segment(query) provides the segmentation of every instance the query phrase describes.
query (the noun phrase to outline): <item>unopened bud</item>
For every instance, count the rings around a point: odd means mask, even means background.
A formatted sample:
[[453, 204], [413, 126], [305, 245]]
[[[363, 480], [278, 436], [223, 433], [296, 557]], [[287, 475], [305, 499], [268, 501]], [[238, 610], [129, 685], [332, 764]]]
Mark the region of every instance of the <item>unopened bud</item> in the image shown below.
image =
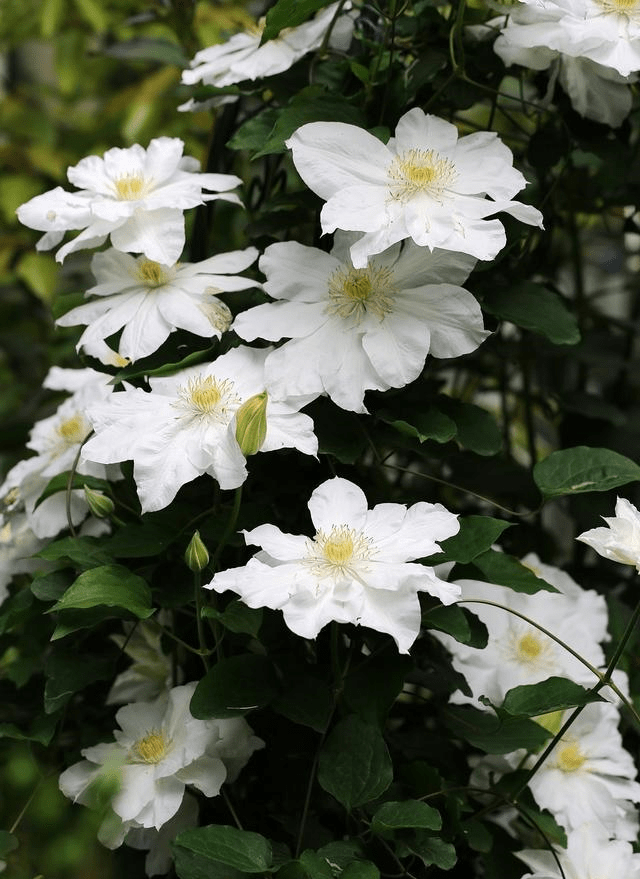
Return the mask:
[[249, 398], [236, 412], [236, 439], [245, 457], [258, 453], [266, 438], [267, 424], [266, 412], [268, 400], [268, 393], [264, 391]]
[[114, 502], [107, 496], [84, 485], [84, 495], [90, 510], [93, 515], [98, 518], [105, 518], [110, 516], [114, 510]]
[[197, 573], [203, 570], [207, 565], [209, 561], [209, 554], [200, 536], [199, 531], [196, 530], [193, 535], [184, 555], [185, 562], [192, 572]]

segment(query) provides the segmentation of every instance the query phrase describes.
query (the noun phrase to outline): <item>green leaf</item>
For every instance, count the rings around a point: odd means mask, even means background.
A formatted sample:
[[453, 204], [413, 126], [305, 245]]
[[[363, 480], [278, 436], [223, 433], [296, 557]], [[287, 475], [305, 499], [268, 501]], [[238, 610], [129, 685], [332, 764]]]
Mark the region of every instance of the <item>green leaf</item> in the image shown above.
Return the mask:
[[340, 879], [379, 879], [380, 872], [376, 865], [370, 861], [366, 860], [356, 860], [347, 865], [347, 866], [340, 875]]
[[57, 601], [71, 584], [75, 578], [69, 569], [48, 572], [35, 577], [31, 583], [30, 587], [32, 592], [35, 597], [42, 601]]
[[385, 835], [395, 830], [407, 828], [420, 828], [434, 830], [440, 830], [442, 826], [442, 820], [440, 814], [437, 810], [423, 802], [416, 800], [406, 800], [395, 802], [386, 802], [374, 813], [371, 826], [374, 833]]
[[40, 551], [37, 556], [50, 561], [67, 560], [77, 567], [88, 569], [101, 565], [108, 565], [114, 559], [105, 551], [102, 538], [86, 537], [67, 537], [53, 542]]
[[482, 302], [482, 309], [503, 320], [507, 320], [523, 328], [544, 336], [556, 345], [574, 345], [580, 341], [580, 333], [576, 319], [567, 308], [559, 295], [536, 283], [525, 281], [506, 290], [491, 291]]
[[640, 466], [628, 458], [614, 451], [604, 448], [595, 448], [580, 446], [554, 452], [535, 465], [533, 472], [534, 481], [545, 498], [595, 491], [606, 491], [640, 479]]
[[432, 628], [450, 635], [458, 641], [469, 646], [481, 649], [485, 647], [488, 641], [488, 632], [485, 624], [473, 613], [466, 608], [454, 604], [446, 606], [437, 605], [423, 613], [422, 623], [425, 627]]
[[333, 871], [327, 858], [312, 850], [306, 850], [301, 855], [299, 861], [304, 870], [303, 875], [312, 879], [335, 879]]
[[328, 92], [322, 86], [312, 85], [301, 90], [291, 101], [288, 106], [279, 112], [276, 121], [268, 138], [259, 151], [252, 155], [254, 159], [265, 155], [283, 153], [287, 148], [285, 142], [302, 124], [321, 121], [344, 122], [364, 127], [366, 121], [360, 109], [338, 95]]
[[506, 693], [502, 708], [507, 713], [515, 715], [524, 715], [533, 717], [545, 714], [604, 700], [598, 695], [568, 679], [553, 676], [545, 680], [534, 684], [517, 686], [511, 689]]
[[333, 696], [330, 688], [325, 682], [307, 675], [296, 681], [274, 700], [271, 706], [273, 710], [294, 722], [311, 728], [319, 732], [324, 732], [330, 719], [333, 703]]
[[425, 832], [417, 832], [412, 840], [400, 842], [397, 846], [397, 853], [401, 858], [412, 854], [418, 856], [427, 867], [434, 865], [444, 870], [449, 870], [455, 865], [457, 858], [454, 846], [437, 837], [429, 835]]
[[499, 716], [491, 712], [483, 712], [469, 706], [448, 706], [443, 713], [444, 724], [458, 737], [490, 754], [504, 754], [522, 748], [529, 750], [535, 750], [544, 745], [550, 735], [549, 731], [528, 718], [512, 717], [506, 714]]
[[172, 841], [172, 847], [176, 873], [179, 879], [244, 879], [246, 873], [240, 871], [189, 850], [178, 846]]
[[[493, 550], [489, 550], [473, 559], [472, 565], [478, 568], [490, 583], [506, 586], [517, 592], [528, 594], [533, 594], [539, 591], [558, 592], [556, 588], [537, 576], [517, 559], [511, 555]], [[456, 579], [461, 579], [459, 573]]]
[[442, 409], [446, 415], [454, 421], [457, 428], [456, 439], [461, 447], [484, 456], [491, 456], [497, 454], [502, 447], [502, 436], [496, 420], [492, 414], [478, 406], [441, 395], [438, 399], [438, 407]]
[[28, 731], [22, 730], [13, 723], [0, 723], [0, 738], [6, 738], [21, 741], [29, 741], [36, 742], [44, 746], [49, 745], [54, 735], [59, 717], [58, 716], [41, 714], [39, 717], [35, 718]]
[[67, 653], [54, 653], [50, 655], [45, 664], [45, 672], [47, 676], [47, 681], [45, 685], [44, 702], [45, 711], [48, 715], [60, 709], [68, 702], [72, 695], [95, 681], [108, 679], [113, 675], [114, 667], [114, 657], [103, 657], [86, 654], [80, 655], [74, 651]]
[[93, 608], [77, 610], [75, 609], [58, 611], [56, 625], [50, 641], [56, 641], [76, 631], [89, 628], [93, 628], [99, 625], [105, 620], [114, 618], [121, 619], [130, 619], [130, 614], [127, 610], [117, 607], [97, 606]]
[[387, 649], [374, 657], [367, 659], [350, 671], [344, 682], [343, 696], [350, 708], [366, 720], [375, 721], [382, 724], [402, 687], [405, 679], [414, 665], [409, 656], [390, 653]]
[[262, 873], [269, 870], [273, 860], [271, 846], [266, 838], [257, 833], [239, 829], [221, 824], [185, 830], [177, 836], [174, 843], [175, 848], [188, 850], [210, 861], [227, 866], [245, 873]]
[[377, 724], [367, 723], [356, 715], [350, 715], [341, 720], [328, 736], [320, 753], [318, 769], [318, 781], [322, 788], [332, 795], [349, 811], [380, 796], [390, 786], [393, 776], [393, 767], [386, 745]]
[[197, 686], [191, 701], [190, 711], [197, 719], [237, 717], [245, 714], [250, 710], [263, 707], [273, 699], [277, 692], [277, 682], [271, 662], [264, 655], [246, 654], [223, 659], [211, 668]]
[[161, 553], [178, 537], [175, 528], [170, 530], [167, 525], [163, 525], [150, 521], [144, 521], [140, 523], [127, 523], [126, 527], [120, 529], [112, 536], [104, 539], [104, 550], [115, 558], [144, 558], [156, 556]]
[[280, 0], [267, 12], [265, 26], [262, 37], [262, 43], [275, 38], [283, 28], [294, 27], [309, 20], [316, 11], [329, 5], [332, 0]]
[[[71, 484], [71, 490], [81, 489], [85, 486], [108, 494], [111, 490], [111, 486], [108, 481], [76, 472], [73, 476]], [[49, 497], [62, 491], [66, 492], [69, 480], [70, 472], [68, 471], [56, 475], [50, 480], [38, 499], [35, 505], [35, 509], [45, 500]]]
[[353, 464], [359, 459], [367, 447], [367, 439], [356, 414], [338, 408], [326, 398], [319, 398], [305, 410], [313, 419], [315, 430], [318, 440], [320, 454], [328, 454], [334, 457], [343, 464]]
[[55, 605], [46, 612], [75, 609], [88, 609], [101, 606], [122, 608], [141, 619], [146, 619], [154, 613], [151, 603], [151, 592], [145, 580], [131, 572], [128, 568], [117, 565], [104, 565], [84, 572], [74, 582]]
[[251, 608], [238, 599], [233, 599], [223, 611], [208, 607], [203, 608], [202, 616], [219, 620], [225, 628], [235, 633], [248, 634], [256, 637], [262, 624], [263, 608]]
[[388, 410], [383, 410], [376, 413], [379, 418], [401, 433], [416, 438], [421, 444], [427, 440], [433, 440], [439, 443], [444, 443], [454, 438], [457, 431], [457, 426], [453, 420], [435, 407], [430, 407], [425, 411], [413, 411], [405, 417], [398, 417], [395, 412]]
[[460, 563], [468, 563], [472, 561], [479, 555], [490, 549], [502, 532], [512, 525], [503, 520], [482, 516], [470, 516], [468, 517], [459, 517], [460, 530], [457, 534], [441, 542], [442, 552], [434, 554], [424, 561], [428, 564], [437, 564], [448, 561], [454, 561]]
[[253, 153], [261, 150], [267, 141], [279, 117], [281, 111], [268, 107], [242, 124], [226, 144], [228, 148], [235, 150], [247, 150]]

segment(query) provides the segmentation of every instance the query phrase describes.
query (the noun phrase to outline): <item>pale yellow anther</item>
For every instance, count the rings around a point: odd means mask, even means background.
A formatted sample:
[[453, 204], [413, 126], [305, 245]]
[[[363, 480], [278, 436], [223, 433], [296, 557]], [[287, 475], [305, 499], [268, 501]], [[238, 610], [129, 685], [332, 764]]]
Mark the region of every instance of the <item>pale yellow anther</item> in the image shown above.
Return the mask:
[[127, 174], [117, 179], [115, 182], [116, 197], [120, 200], [137, 200], [146, 194], [148, 188], [147, 183], [141, 175], [137, 174]]
[[391, 183], [391, 197], [404, 203], [418, 194], [425, 193], [439, 200], [445, 190], [453, 185], [458, 175], [455, 165], [452, 161], [442, 156], [434, 150], [427, 150], [411, 149], [395, 157], [388, 169], [388, 173]]
[[234, 383], [229, 380], [219, 380], [212, 376], [198, 376], [189, 380], [186, 385], [182, 386], [178, 389], [179, 402], [173, 404], [182, 409], [186, 409], [189, 414], [208, 418], [218, 422], [228, 423], [233, 415], [232, 407], [240, 403], [240, 399], [234, 392]]
[[78, 413], [57, 426], [57, 432], [67, 445], [72, 445], [83, 442], [88, 435], [91, 429], [82, 414]]
[[375, 552], [370, 539], [366, 537], [360, 532], [345, 525], [334, 525], [328, 535], [320, 529], [312, 541], [308, 541], [308, 554], [304, 561], [308, 564], [312, 572], [319, 577], [334, 575], [354, 574], [356, 568], [360, 571], [366, 570], [366, 564]]
[[529, 662], [537, 659], [543, 650], [543, 646], [539, 637], [533, 633], [527, 633], [518, 640], [516, 649], [519, 657], [522, 661]]
[[171, 742], [165, 739], [161, 732], [153, 731], [148, 734], [134, 743], [129, 754], [129, 761], [138, 763], [157, 764], [165, 757], [170, 748]]
[[640, 0], [595, 0], [606, 14], [618, 14], [633, 17], [637, 17], [639, 10], [638, 8]]
[[142, 283], [146, 286], [154, 288], [164, 285], [170, 280], [169, 276], [160, 264], [151, 260], [144, 260], [138, 267], [138, 276]]
[[581, 768], [585, 762], [587, 758], [580, 750], [579, 743], [573, 742], [560, 748], [557, 754], [556, 764], [558, 768], [565, 772], [574, 772]]
[[394, 298], [398, 291], [393, 282], [393, 274], [391, 269], [385, 266], [378, 266], [373, 262], [364, 269], [346, 268], [339, 269], [330, 276], [328, 286], [329, 301], [326, 311], [344, 318], [354, 318], [358, 324], [366, 313], [371, 313], [381, 321], [392, 311]]

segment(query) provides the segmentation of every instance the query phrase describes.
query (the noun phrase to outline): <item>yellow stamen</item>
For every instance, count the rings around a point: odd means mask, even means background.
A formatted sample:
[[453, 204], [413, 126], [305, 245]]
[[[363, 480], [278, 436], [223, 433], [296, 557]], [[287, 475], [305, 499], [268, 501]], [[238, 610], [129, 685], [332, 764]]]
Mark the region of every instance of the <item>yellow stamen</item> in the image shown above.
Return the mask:
[[233, 413], [230, 408], [240, 404], [240, 399], [234, 392], [234, 383], [229, 380], [219, 380], [211, 376], [198, 376], [189, 380], [186, 386], [182, 386], [177, 390], [181, 402], [174, 404], [188, 410], [191, 415], [206, 417], [219, 422], [227, 423], [231, 420]]
[[343, 318], [355, 318], [356, 324], [360, 323], [366, 313], [372, 313], [381, 321], [392, 311], [394, 298], [398, 291], [393, 282], [393, 274], [391, 269], [385, 266], [378, 266], [373, 262], [363, 269], [347, 268], [339, 268], [329, 277], [328, 288], [329, 302], [326, 309], [327, 313], [338, 315]]
[[171, 279], [160, 264], [151, 260], [144, 260], [138, 267], [138, 276], [141, 282], [146, 286], [154, 288], [164, 285]]
[[360, 532], [345, 525], [334, 525], [328, 535], [319, 530], [313, 541], [308, 541], [308, 554], [305, 560], [315, 575], [321, 577], [348, 573], [353, 575], [355, 566], [361, 571], [365, 569], [361, 564], [367, 562], [375, 552], [371, 544], [371, 540], [367, 538]]
[[442, 156], [434, 150], [411, 149], [395, 157], [388, 169], [388, 174], [391, 180], [390, 188], [392, 198], [405, 202], [421, 193], [425, 193], [437, 199], [441, 198], [443, 192], [454, 183], [458, 175], [455, 165], [452, 161]]
[[538, 658], [544, 648], [539, 637], [532, 632], [524, 635], [518, 640], [516, 649], [519, 658], [525, 662], [531, 662]]
[[138, 174], [127, 174], [117, 179], [115, 183], [116, 197], [120, 200], [137, 200], [146, 194], [148, 187], [146, 182], [142, 176]]
[[596, 0], [606, 14], [617, 14], [635, 18], [638, 16], [638, 11], [639, 0]]
[[581, 768], [586, 761], [586, 756], [580, 751], [579, 743], [574, 742], [560, 748], [557, 755], [557, 765], [563, 772], [573, 772]]
[[134, 743], [129, 754], [129, 761], [139, 763], [156, 764], [163, 760], [170, 748], [171, 742], [166, 740], [161, 732], [153, 731]]
[[61, 423], [57, 428], [57, 432], [67, 445], [72, 445], [82, 442], [87, 436], [91, 429], [87, 422], [82, 414], [78, 413], [77, 414]]

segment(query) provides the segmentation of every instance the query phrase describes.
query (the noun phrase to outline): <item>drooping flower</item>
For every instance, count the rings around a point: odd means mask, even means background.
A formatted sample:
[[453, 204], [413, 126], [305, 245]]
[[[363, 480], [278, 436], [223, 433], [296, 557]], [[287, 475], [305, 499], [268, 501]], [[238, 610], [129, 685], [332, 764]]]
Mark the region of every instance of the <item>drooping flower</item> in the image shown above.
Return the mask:
[[578, 540], [590, 546], [598, 553], [604, 557], [621, 563], [635, 566], [640, 573], [640, 511], [630, 502], [624, 498], [618, 497], [616, 502], [615, 517], [603, 517], [608, 527], [598, 527], [585, 532], [578, 536]]
[[640, 70], [640, 6], [636, 0], [542, 0], [523, 0], [522, 4], [515, 7], [513, 16], [511, 10], [503, 32], [496, 43], [496, 51], [500, 54], [520, 49], [533, 50], [537, 52], [554, 51], [570, 57], [588, 59], [625, 77]]
[[536, 208], [511, 200], [526, 184], [524, 176], [512, 166], [512, 152], [491, 132], [478, 132], [459, 138], [454, 124], [414, 108], [401, 117], [393, 137], [386, 145], [364, 129], [342, 122], [316, 122], [306, 124], [297, 129], [286, 143], [292, 150], [294, 164], [304, 182], [326, 202], [320, 214], [324, 233], [340, 229], [366, 233], [351, 247], [352, 263], [357, 268], [366, 268], [367, 258], [406, 238], [412, 238], [416, 244], [469, 254], [483, 260], [493, 259], [506, 243], [504, 227], [497, 219], [485, 219], [504, 210], [525, 223], [542, 226], [542, 216]]
[[[232, 489], [242, 484], [247, 477], [246, 462], [235, 435], [235, 414], [245, 401], [265, 390], [264, 362], [270, 350], [238, 347], [219, 357], [213, 363], [188, 368], [168, 377], [150, 378], [151, 393], [130, 386], [115, 394], [103, 405], [92, 406], [89, 415], [96, 434], [82, 447], [85, 459], [105, 464], [133, 460], [135, 481], [143, 512], [161, 509], [171, 502], [182, 485], [205, 473], [215, 478], [223, 489]], [[269, 397], [267, 404], [267, 430], [261, 453], [283, 448], [296, 448], [306, 454], [316, 455], [317, 445], [312, 419], [298, 411], [310, 398], [291, 398], [284, 400]]]
[[[536, 627], [510, 612], [516, 611], [546, 629], [578, 653], [593, 666], [598, 667], [604, 663], [604, 655], [600, 645], [607, 637], [608, 614], [604, 598], [592, 590], [584, 590], [567, 574], [556, 567], [541, 563], [534, 553], [523, 558], [523, 563], [556, 588], [558, 592], [539, 591], [530, 595], [503, 586], [471, 580], [459, 580], [462, 601], [470, 603], [464, 604], [486, 624], [488, 632], [488, 642], [485, 648], [479, 649], [460, 643], [449, 635], [433, 633], [451, 651], [454, 668], [464, 676], [471, 691], [470, 697], [458, 690], [452, 696], [452, 702], [477, 704], [479, 697], [486, 696], [494, 705], [501, 705], [507, 692], [514, 687], [539, 682], [553, 676], [567, 677], [577, 682], [592, 685], [597, 681], [592, 672], [569, 652]], [[476, 602], [489, 601], [503, 606], [501, 608]]]
[[[552, 81], [557, 77], [563, 89], [568, 95], [575, 110], [583, 116], [616, 127], [620, 126], [631, 110], [632, 96], [629, 84], [637, 79], [635, 73], [622, 74], [615, 66], [599, 63], [587, 53], [573, 52], [571, 39], [561, 40], [562, 22], [566, 12], [565, 4], [520, 2], [509, 5], [508, 14], [487, 22], [484, 34], [500, 31], [493, 47], [506, 65], [518, 64], [533, 70], [549, 70]], [[478, 32], [482, 26], [475, 26], [474, 32]]]
[[265, 290], [278, 301], [250, 309], [237, 316], [232, 329], [249, 342], [259, 337], [274, 341], [286, 336], [291, 339], [268, 356], [265, 369], [269, 388], [279, 395], [327, 393], [340, 407], [365, 413], [364, 394], [367, 389], [380, 390], [403, 386], [419, 377], [428, 352], [437, 357], [453, 357], [473, 351], [489, 334], [483, 328], [481, 309], [474, 297], [458, 284], [466, 279], [476, 260], [464, 254], [420, 248], [408, 241], [402, 249], [398, 243], [360, 269], [353, 268], [348, 251], [357, 236], [337, 233], [332, 254], [293, 242], [276, 243], [267, 248], [259, 264], [267, 279]]
[[[112, 634], [111, 638], [125, 654], [133, 660], [130, 666], [116, 677], [109, 691], [106, 704], [124, 704], [155, 699], [164, 691], [168, 689], [176, 671], [171, 656], [163, 652], [161, 640], [162, 630], [156, 623], [155, 619], [150, 621], [139, 621], [135, 624], [124, 622], [125, 634]], [[182, 673], [177, 668], [179, 682]], [[158, 622], [166, 622], [161, 617]]]
[[257, 259], [258, 252], [255, 248], [220, 254], [195, 264], [181, 263], [169, 266], [141, 257], [136, 258], [113, 249], [94, 255], [91, 268], [99, 284], [87, 290], [86, 297], [98, 297], [68, 312], [56, 321], [60, 326], [88, 325], [76, 346], [90, 352], [102, 341], [122, 329], [118, 350], [118, 355], [131, 362], [150, 355], [159, 348], [173, 330], [180, 328], [201, 336], [219, 338], [232, 322], [231, 311], [215, 294], [259, 286], [254, 280], [234, 274], [247, 268]]
[[128, 148], [111, 148], [101, 157], [89, 156], [68, 169], [68, 180], [80, 190], [70, 193], [60, 187], [35, 197], [17, 209], [18, 218], [25, 226], [46, 232], [37, 245], [38, 250], [47, 250], [59, 244], [67, 230], [83, 230], [57, 252], [56, 259], [61, 262], [71, 252], [100, 245], [110, 236], [113, 247], [120, 251], [142, 253], [150, 260], [170, 266], [178, 260], [185, 243], [183, 211], [218, 198], [239, 204], [238, 196], [228, 191], [240, 184], [240, 179], [232, 175], [199, 172], [199, 162], [193, 158], [182, 156], [184, 145], [179, 138], [161, 137], [151, 140], [147, 149], [137, 144]]
[[631, 843], [620, 840], [609, 840], [608, 835], [599, 824], [584, 824], [567, 834], [567, 848], [554, 847], [555, 854], [548, 850], [536, 850], [530, 849], [514, 853], [534, 872], [525, 874], [521, 879], [594, 879], [594, 877], [615, 877], [615, 879], [640, 879], [640, 854], [634, 853]]
[[61, 791], [76, 802], [90, 805], [96, 793], [96, 783], [111, 783], [110, 807], [113, 814], [107, 814], [100, 838], [105, 845], [118, 847], [130, 830], [138, 828], [160, 828], [176, 815], [182, 803], [187, 785], [195, 787], [208, 797], [216, 796], [224, 782], [235, 776], [255, 750], [263, 746], [243, 718], [198, 720], [192, 717], [188, 706], [197, 684], [193, 683], [172, 688], [152, 702], [136, 702], [118, 709], [116, 720], [120, 728], [114, 731], [115, 742], [97, 745], [82, 750], [85, 759], [64, 771], [59, 781]]
[[[9, 472], [0, 488], [0, 498], [3, 502], [2, 518], [8, 520], [24, 512], [29, 526], [37, 538], [51, 538], [68, 525], [65, 492], [56, 492], [38, 504], [40, 496], [53, 477], [70, 470], [75, 464], [77, 473], [105, 479], [115, 479], [120, 477], [120, 467], [107, 467], [88, 461], [76, 461], [81, 446], [93, 429], [87, 417], [87, 410], [90, 405], [111, 396], [110, 376], [88, 369], [70, 370], [53, 367], [43, 385], [50, 390], [67, 390], [73, 392], [58, 408], [54, 414], [35, 423], [26, 446], [38, 454], [17, 463]], [[72, 523], [77, 526], [87, 515], [89, 508], [82, 489], [75, 489], [70, 492], [69, 512]], [[99, 530], [104, 530], [106, 526], [99, 522]]]
[[[192, 69], [183, 71], [182, 82], [189, 85], [199, 83], [219, 87], [224, 87], [246, 80], [254, 80], [284, 72], [306, 54], [320, 48], [331, 26], [331, 33], [328, 42], [329, 48], [346, 51], [350, 43], [353, 31], [353, 16], [347, 13], [352, 5], [348, 2], [337, 16], [339, 4], [335, 2], [320, 11], [309, 21], [295, 27], [283, 29], [275, 38], [261, 44], [265, 23], [264, 18], [253, 28], [245, 32], [236, 34], [224, 43], [212, 46], [198, 52], [190, 64]], [[199, 109], [203, 104], [192, 99], [178, 109], [184, 110]]]
[[219, 592], [234, 590], [249, 607], [266, 607], [282, 610], [286, 624], [297, 635], [313, 639], [329, 621], [362, 625], [392, 635], [401, 652], [407, 653], [419, 633], [421, 613], [417, 592], [423, 591], [435, 596], [445, 604], [456, 601], [460, 588], [437, 578], [433, 569], [412, 561], [441, 550], [437, 543], [458, 532], [459, 528], [456, 516], [439, 504], [417, 503], [408, 508], [402, 504], [384, 503], [368, 509], [366, 497], [360, 488], [348, 480], [336, 477], [321, 484], [312, 494], [308, 505], [316, 532], [313, 538], [283, 533], [275, 526], [268, 524], [243, 532], [247, 543], [261, 546], [262, 550], [244, 566], [218, 572], [207, 587]]

